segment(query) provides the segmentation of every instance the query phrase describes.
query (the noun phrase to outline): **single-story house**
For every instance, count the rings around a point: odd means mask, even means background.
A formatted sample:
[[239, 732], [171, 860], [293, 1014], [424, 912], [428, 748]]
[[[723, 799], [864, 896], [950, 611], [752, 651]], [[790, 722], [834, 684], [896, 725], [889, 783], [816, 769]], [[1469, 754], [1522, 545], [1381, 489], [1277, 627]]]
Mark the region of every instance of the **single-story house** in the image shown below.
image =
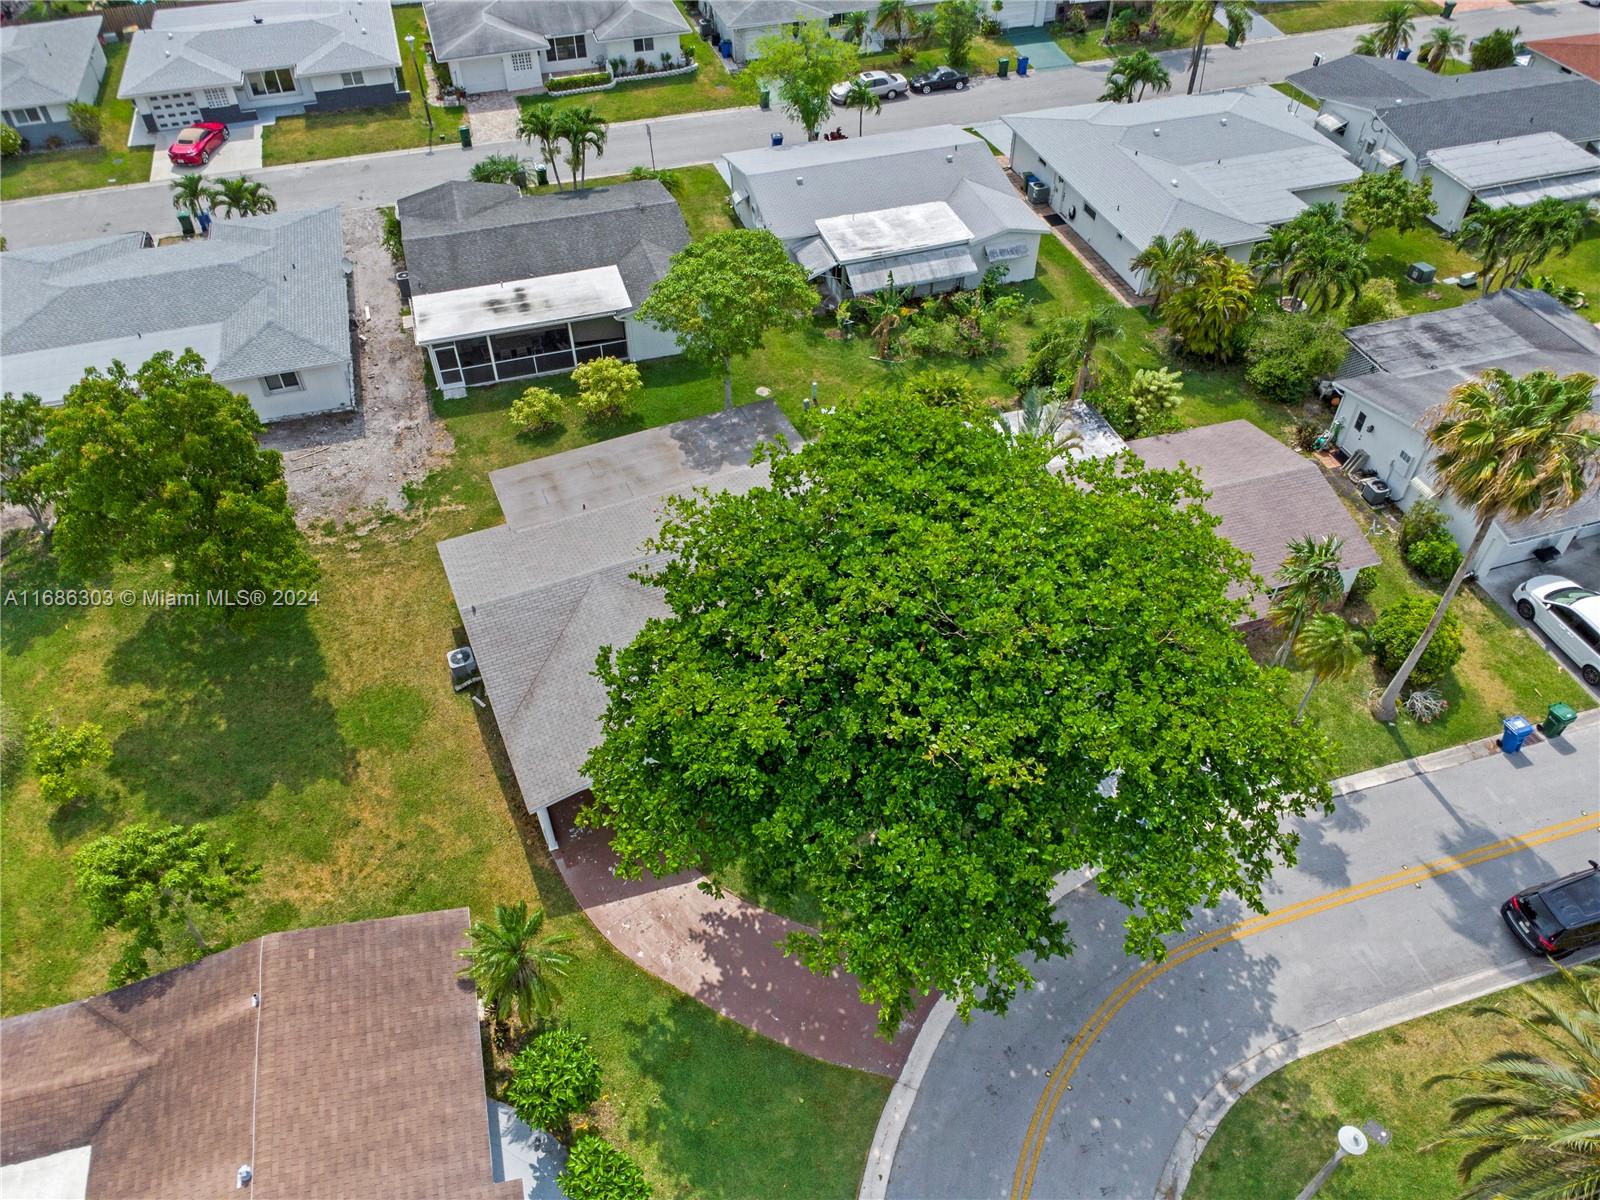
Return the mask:
[[1600, 82], [1600, 32], [1544, 39], [1525, 43], [1529, 56], [1529, 70], [1546, 74], [1583, 76]]
[[1149, 290], [1147, 275], [1130, 264], [1158, 235], [1170, 239], [1184, 228], [1221, 245], [1230, 256], [1247, 262], [1252, 246], [1314, 203], [1342, 203], [1344, 187], [1361, 174], [1350, 160], [1288, 111], [1282, 96], [1267, 89], [1157, 98], [1136, 104], [1093, 103], [1004, 116], [1013, 134], [1012, 170], [1044, 181], [1051, 205], [1137, 294]]
[[1290, 75], [1289, 82], [1320, 101], [1314, 127], [1368, 171], [1400, 170], [1408, 179], [1431, 178], [1438, 210], [1431, 221], [1447, 232], [1458, 230], [1473, 198], [1492, 206], [1529, 204], [1545, 196], [1582, 201], [1600, 193], [1600, 84], [1582, 76], [1515, 68], [1451, 75], [1437, 74], [1394, 59], [1350, 55]]
[[5, 1081], [6, 1120], [0, 1128], [0, 1195], [83, 1200], [209, 1196], [348, 1197], [379, 1194], [398, 1200], [519, 1200], [522, 1182], [498, 1182], [474, 987], [460, 976], [470, 914], [465, 908], [270, 934], [105, 994], [0, 1021], [0, 1073]]
[[1035, 274], [1038, 242], [1049, 228], [1012, 187], [984, 141], [954, 126], [943, 125], [835, 142], [821, 141], [729, 153], [723, 159], [736, 217], [747, 227], [768, 229], [782, 241], [790, 254], [835, 300], [884, 288], [892, 274], [896, 288], [910, 287], [920, 294], [976, 287], [989, 267], [1005, 265], [1007, 282], [1025, 282]]
[[[1452, 388], [1493, 366], [1518, 377], [1539, 369], [1563, 374], [1600, 371], [1600, 332], [1580, 315], [1539, 290], [1509, 288], [1461, 306], [1346, 329], [1351, 350], [1335, 381], [1341, 394], [1336, 442], [1349, 457], [1349, 470], [1376, 471], [1401, 507], [1436, 497], [1429, 464], [1432, 454], [1423, 429], [1430, 411], [1446, 401]], [[1547, 517], [1518, 522], [1496, 522], [1474, 563], [1479, 572], [1526, 559], [1547, 546], [1562, 551], [1576, 538], [1600, 536], [1600, 493], [1592, 492], [1573, 508]], [[1465, 550], [1476, 528], [1473, 516], [1445, 498], [1439, 504], [1459, 545]]]
[[423, 6], [435, 59], [448, 67], [453, 83], [471, 93], [495, 91], [543, 91], [547, 76], [606, 69], [612, 59], [624, 59], [629, 64], [624, 73], [633, 72], [639, 59], [659, 68], [665, 54], [678, 63], [684, 51], [679, 39], [691, 31], [672, 0], [426, 0]]
[[1341, 578], [1347, 593], [1359, 569], [1380, 564], [1379, 557], [1319, 466], [1247, 421], [1240, 419], [1132, 441], [1127, 448], [1152, 468], [1172, 469], [1184, 464], [1195, 472], [1210, 495], [1202, 503], [1206, 511], [1220, 519], [1219, 534], [1251, 558], [1254, 572], [1264, 580], [1269, 594], [1252, 596], [1251, 617], [1264, 618], [1278, 570], [1295, 540], [1333, 535], [1342, 539]]
[[[885, 44], [885, 33], [876, 27], [877, 4], [863, 0], [700, 0], [701, 30], [715, 44], [729, 43], [730, 58], [741, 64], [758, 58], [757, 45], [763, 38], [796, 31], [803, 23], [822, 22], [836, 39], [846, 37], [845, 16], [851, 12], [867, 12], [870, 21], [860, 47], [866, 53], [881, 50]], [[1063, 19], [1071, 5], [1060, 0], [1009, 0], [996, 12], [985, 3], [985, 16], [992, 17], [1005, 29], [1042, 25]], [[910, 0], [905, 9], [912, 18], [934, 12], [937, 0]]]
[[408, 102], [392, 11], [386, 0], [239, 0], [233, 3], [165, 7], [155, 14], [151, 28], [134, 34], [117, 94], [133, 102], [137, 115], [148, 132], [180, 128], [198, 121], [236, 122], [306, 112], [324, 112]]
[[83, 140], [70, 122], [67, 106], [72, 103], [96, 104], [107, 63], [99, 39], [101, 19], [96, 15], [82, 18], [0, 25], [0, 79], [4, 82], [0, 100], [0, 118], [17, 130], [33, 149], [42, 148], [51, 137], [69, 143]]
[[415, 339], [428, 353], [437, 383], [447, 395], [462, 395], [466, 387], [570, 370], [579, 363], [602, 356], [644, 361], [678, 353], [677, 338], [630, 315], [666, 273], [672, 256], [688, 244], [689, 232], [677, 203], [658, 181], [644, 180], [590, 189], [524, 197], [515, 186], [458, 181], [442, 184], [399, 200], [397, 207], [411, 292]]
[[663, 560], [642, 547], [657, 531], [664, 499], [697, 488], [744, 493], [767, 482], [768, 465], [750, 465], [755, 447], [781, 436], [797, 447], [800, 438], [773, 401], [766, 401], [635, 433], [495, 471], [489, 475], [506, 523], [439, 543], [440, 555], [523, 801], [538, 818], [551, 851], [558, 847], [548, 808], [589, 788], [581, 766], [598, 741], [607, 693], [594, 671], [600, 647], [625, 647], [651, 618], [668, 614], [662, 595], [631, 576]]
[[264, 421], [351, 408], [355, 396], [348, 289], [338, 208], [327, 208], [215, 222], [210, 238], [154, 247], [147, 233], [124, 234], [53, 246], [14, 249], [0, 256], [0, 372], [7, 392], [37, 394], [46, 404], [57, 405], [90, 366], [104, 370], [116, 359], [134, 368], [161, 351], [198, 351], [214, 379], [246, 397]]

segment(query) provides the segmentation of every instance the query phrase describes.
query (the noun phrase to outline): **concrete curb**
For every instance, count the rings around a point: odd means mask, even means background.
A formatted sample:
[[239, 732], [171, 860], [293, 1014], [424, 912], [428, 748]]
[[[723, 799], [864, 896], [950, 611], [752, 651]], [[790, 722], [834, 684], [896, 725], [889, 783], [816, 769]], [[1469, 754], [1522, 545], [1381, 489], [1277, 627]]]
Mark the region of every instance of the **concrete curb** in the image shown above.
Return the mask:
[[[1179, 1200], [1201, 1153], [1231, 1107], [1253, 1086], [1283, 1066], [1335, 1045], [1553, 973], [1553, 967], [1546, 961], [1531, 959], [1507, 967], [1488, 970], [1375, 1006], [1357, 1014], [1330, 1021], [1272, 1045], [1227, 1071], [1205, 1096], [1190, 1117], [1163, 1169], [1155, 1194], [1157, 1200]], [[1600, 959], [1600, 950], [1571, 959], [1572, 965]]]

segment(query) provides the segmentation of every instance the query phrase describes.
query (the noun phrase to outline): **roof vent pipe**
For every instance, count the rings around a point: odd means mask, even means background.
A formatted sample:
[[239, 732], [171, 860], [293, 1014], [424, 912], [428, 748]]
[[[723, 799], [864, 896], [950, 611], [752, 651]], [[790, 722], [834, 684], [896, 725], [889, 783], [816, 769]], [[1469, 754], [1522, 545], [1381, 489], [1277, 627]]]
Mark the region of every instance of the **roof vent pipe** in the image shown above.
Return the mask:
[[1171, 184], [1174, 188], [1179, 186], [1179, 180], [1175, 178], [1171, 180]]
[[1227, 126], [1228, 122], [1227, 116], [1225, 115], [1221, 117], [1221, 125], [1225, 127]]
[[803, 176], [797, 176], [795, 180], [797, 186], [803, 186], [804, 181]]
[[949, 164], [953, 163], [954, 159], [954, 154], [949, 152], [946, 156], [945, 161]]
[[240, 1189], [249, 1185], [253, 1178], [253, 1172], [250, 1165], [244, 1164], [237, 1169], [236, 1178], [236, 1189]]
[[1161, 133], [1160, 127], [1155, 127], [1152, 131], [1153, 137], [1159, 137]]

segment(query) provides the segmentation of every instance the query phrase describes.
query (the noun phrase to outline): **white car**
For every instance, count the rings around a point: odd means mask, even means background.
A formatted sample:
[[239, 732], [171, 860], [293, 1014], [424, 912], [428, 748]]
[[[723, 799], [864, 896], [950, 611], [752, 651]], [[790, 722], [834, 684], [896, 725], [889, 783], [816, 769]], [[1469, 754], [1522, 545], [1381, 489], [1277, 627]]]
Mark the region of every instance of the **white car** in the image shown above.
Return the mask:
[[[856, 78], [881, 99], [891, 99], [908, 92], [908, 84], [905, 76], [899, 74], [881, 71], [867, 71], [859, 74]], [[854, 80], [848, 80], [834, 85], [830, 90], [830, 97], [834, 103], [843, 105]]]
[[1600, 687], [1600, 594], [1580, 586], [1567, 578], [1540, 574], [1514, 588], [1512, 595], [1517, 611], [1523, 618], [1531, 621], [1553, 641], [1576, 666], [1584, 680], [1592, 686]]

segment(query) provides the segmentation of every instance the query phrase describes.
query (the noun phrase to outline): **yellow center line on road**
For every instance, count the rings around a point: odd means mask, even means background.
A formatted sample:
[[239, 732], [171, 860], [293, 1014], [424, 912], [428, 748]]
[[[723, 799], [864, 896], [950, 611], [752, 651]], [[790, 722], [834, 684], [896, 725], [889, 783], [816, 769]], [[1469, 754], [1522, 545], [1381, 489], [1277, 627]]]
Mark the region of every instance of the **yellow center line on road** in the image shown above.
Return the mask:
[[1035, 1108], [1018, 1157], [1011, 1190], [1012, 1200], [1029, 1200], [1045, 1139], [1056, 1108], [1086, 1054], [1118, 1012], [1142, 989], [1162, 975], [1206, 951], [1314, 915], [1580, 833], [1600, 830], [1600, 813], [1573, 818], [1451, 856], [1426, 862], [1220, 927], [1174, 947], [1162, 961], [1145, 963], [1107, 996], [1072, 1039], [1050, 1075], [1050, 1079]]

